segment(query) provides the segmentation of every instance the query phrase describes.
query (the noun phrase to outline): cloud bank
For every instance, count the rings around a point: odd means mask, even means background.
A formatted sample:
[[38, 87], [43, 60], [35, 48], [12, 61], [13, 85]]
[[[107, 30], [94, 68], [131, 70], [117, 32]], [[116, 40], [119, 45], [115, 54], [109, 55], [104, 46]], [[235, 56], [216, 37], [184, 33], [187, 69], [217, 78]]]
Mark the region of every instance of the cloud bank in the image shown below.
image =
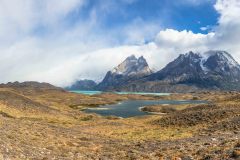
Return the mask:
[[[160, 25], [153, 22], [146, 22], [141, 17], [137, 17], [133, 22], [112, 30], [105, 30], [101, 28], [102, 24], [102, 18], [108, 14], [111, 14], [114, 7], [120, 12], [122, 11], [118, 7], [116, 1], [110, 1], [104, 0], [105, 3], [92, 8], [87, 19], [83, 17], [73, 15], [83, 14], [84, 9], [87, 5], [88, 1], [82, 0], [70, 0], [66, 1], [48, 0], [35, 1], [29, 0], [12, 0], [11, 2], [7, 0], [0, 0], [0, 71], [1, 75], [0, 82], [17, 81], [27, 81], [31, 80], [48, 82], [60, 86], [66, 86], [72, 83], [76, 80], [85, 78], [97, 80], [101, 80], [106, 72], [111, 69], [127, 57], [132, 54], [145, 56], [152, 68], [160, 69], [179, 54], [187, 52], [191, 50], [201, 52], [211, 49], [216, 49], [227, 50], [240, 62], [240, 36], [240, 1], [238, 0], [217, 0], [214, 6], [219, 15], [218, 24], [212, 27], [207, 34], [195, 33], [191, 31], [185, 30], [180, 31], [168, 28], [162, 29]], [[122, 0], [120, 5], [130, 5], [138, 0], [127, 1]], [[186, 3], [191, 3], [197, 6], [199, 1], [191, 0], [186, 0]], [[208, 28], [210, 26], [202, 26]]]

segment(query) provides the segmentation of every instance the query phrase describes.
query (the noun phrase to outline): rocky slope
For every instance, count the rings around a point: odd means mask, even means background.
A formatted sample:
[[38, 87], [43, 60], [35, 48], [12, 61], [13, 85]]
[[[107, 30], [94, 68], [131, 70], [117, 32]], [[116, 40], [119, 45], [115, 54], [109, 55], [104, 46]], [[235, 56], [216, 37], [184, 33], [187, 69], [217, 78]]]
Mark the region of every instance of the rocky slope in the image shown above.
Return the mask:
[[168, 83], [175, 84], [187, 84], [191, 85], [192, 84], [202, 88], [210, 88], [215, 89], [213, 88], [228, 89], [233, 89], [238, 86], [240, 78], [240, 66], [233, 58], [230, 54], [224, 51], [209, 51], [202, 54], [190, 52], [184, 55], [180, 55], [177, 59], [170, 63], [164, 68], [158, 72], [150, 76], [149, 76], [148, 80], [160, 80]]
[[130, 82], [146, 76], [152, 74], [152, 72], [148, 65], [148, 64], [145, 58], [142, 56], [138, 58], [137, 58], [133, 55], [129, 57], [128, 57], [120, 64], [111, 71], [108, 72], [103, 80], [97, 87], [100, 90], [114, 90], [118, 87], [122, 85], [124, 85]]
[[230, 54], [224, 51], [209, 51], [201, 54], [191, 52], [184, 54], [182, 54], [177, 58], [161, 70], [155, 73], [149, 75], [140, 79], [133, 81], [129, 81], [127, 84], [117, 87], [118, 90], [139, 91], [156, 92], [189, 92], [203, 90], [221, 90], [240, 90], [240, 66], [234, 59]]

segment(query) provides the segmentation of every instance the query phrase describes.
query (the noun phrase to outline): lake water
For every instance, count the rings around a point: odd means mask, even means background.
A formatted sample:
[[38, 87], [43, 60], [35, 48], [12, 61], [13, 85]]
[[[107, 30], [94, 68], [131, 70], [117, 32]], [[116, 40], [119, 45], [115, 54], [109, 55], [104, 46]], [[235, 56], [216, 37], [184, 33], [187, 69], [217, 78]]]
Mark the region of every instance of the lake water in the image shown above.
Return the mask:
[[202, 101], [190, 100], [184, 101], [166, 100], [131, 100], [127, 101], [124, 101], [118, 104], [109, 105], [101, 106], [97, 108], [93, 108], [85, 110], [85, 112], [90, 113], [95, 113], [99, 114], [103, 116], [108, 116], [112, 115], [114, 116], [126, 118], [131, 117], [137, 116], [150, 115], [151, 113], [142, 112], [139, 108], [145, 106], [161, 104], [196, 104], [207, 103], [206, 101]]
[[71, 92], [80, 94], [91, 95], [100, 94], [103, 92], [99, 91], [84, 91], [72, 90], [74, 91], [69, 91]]
[[[153, 93], [139, 92], [113, 92], [111, 93], [122, 94], [132, 94], [147, 95], [158, 95], [156, 96], [170, 95], [169, 93]], [[88, 95], [92, 95], [104, 93], [100, 91], [87, 91], [73, 90], [74, 91], [70, 91], [70, 92], [82, 94]]]

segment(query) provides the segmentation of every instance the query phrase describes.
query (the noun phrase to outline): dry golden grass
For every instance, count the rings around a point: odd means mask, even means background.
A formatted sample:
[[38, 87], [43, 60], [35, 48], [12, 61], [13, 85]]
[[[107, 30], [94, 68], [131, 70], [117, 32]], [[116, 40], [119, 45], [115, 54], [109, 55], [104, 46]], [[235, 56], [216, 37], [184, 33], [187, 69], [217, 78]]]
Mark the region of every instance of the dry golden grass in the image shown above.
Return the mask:
[[99, 125], [98, 123], [94, 125], [93, 124], [91, 129], [86, 130], [91, 133], [99, 134], [102, 136], [107, 136], [110, 138], [129, 141], [133, 141], [152, 140], [171, 140], [190, 137], [195, 133], [197, 132], [198, 127], [184, 128], [179, 127], [165, 128], [155, 125], [150, 124], [150, 122], [154, 120], [159, 118], [159, 116], [147, 116], [140, 119], [133, 118], [121, 120], [115, 120], [111, 122], [104, 122], [104, 125]]
[[[192, 126], [170, 126], [166, 127], [152, 123], [167, 115], [155, 115], [122, 119], [102, 117], [94, 114], [87, 114], [79, 110], [86, 107], [95, 107], [98, 105], [115, 103], [121, 100], [134, 99], [161, 99], [188, 100], [192, 99], [207, 100], [219, 105], [234, 104], [239, 106], [238, 100], [231, 100], [232, 97], [236, 97], [239, 93], [232, 93], [212, 92], [193, 94], [174, 94], [170, 96], [164, 97], [133, 95], [124, 95], [106, 94], [93, 96], [89, 96], [71, 93], [60, 90], [56, 90], [25, 88], [0, 88], [0, 94], [5, 95], [9, 94], [18, 99], [13, 102], [4, 95], [0, 101], [0, 160], [1, 154], [10, 159], [54, 159], [86, 159], [157, 159], [168, 156], [171, 158], [184, 155], [190, 155], [195, 157], [193, 159], [204, 158], [201, 153], [207, 153], [212, 154], [217, 150], [221, 150], [222, 155], [230, 153], [234, 144], [234, 138], [239, 137], [239, 133], [230, 132], [226, 137], [225, 132], [215, 133], [208, 132], [209, 127], [208, 123], [199, 124]], [[195, 106], [189, 105], [182, 105], [178, 106], [174, 106], [176, 110], [182, 110]], [[220, 139], [212, 142], [211, 139], [216, 137]], [[211, 145], [205, 145], [210, 141]]]

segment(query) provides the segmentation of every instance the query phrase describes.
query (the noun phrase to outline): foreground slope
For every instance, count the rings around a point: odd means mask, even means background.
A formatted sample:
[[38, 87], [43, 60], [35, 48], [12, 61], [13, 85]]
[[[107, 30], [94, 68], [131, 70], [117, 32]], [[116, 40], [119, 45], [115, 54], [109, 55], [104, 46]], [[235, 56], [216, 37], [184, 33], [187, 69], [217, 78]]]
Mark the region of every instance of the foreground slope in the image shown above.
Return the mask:
[[[240, 93], [236, 92], [206, 92], [194, 94], [174, 94], [163, 97], [105, 94], [94, 96], [87, 96], [79, 94], [70, 93], [58, 88], [38, 87], [42, 84], [37, 84], [38, 88], [31, 85], [22, 87], [16, 86], [12, 87], [6, 86], [0, 88], [0, 159], [61, 159], [65, 160], [80, 159], [181, 159], [236, 159], [240, 157], [240, 125], [239, 117], [240, 115]], [[123, 119], [115, 117], [103, 117], [93, 114], [87, 114], [81, 111], [84, 107], [95, 106], [101, 104], [116, 103], [120, 100], [137, 99], [155, 99], [196, 99], [207, 100], [212, 103], [209, 105], [190, 106], [182, 110], [178, 110], [164, 115], [156, 115]]]

